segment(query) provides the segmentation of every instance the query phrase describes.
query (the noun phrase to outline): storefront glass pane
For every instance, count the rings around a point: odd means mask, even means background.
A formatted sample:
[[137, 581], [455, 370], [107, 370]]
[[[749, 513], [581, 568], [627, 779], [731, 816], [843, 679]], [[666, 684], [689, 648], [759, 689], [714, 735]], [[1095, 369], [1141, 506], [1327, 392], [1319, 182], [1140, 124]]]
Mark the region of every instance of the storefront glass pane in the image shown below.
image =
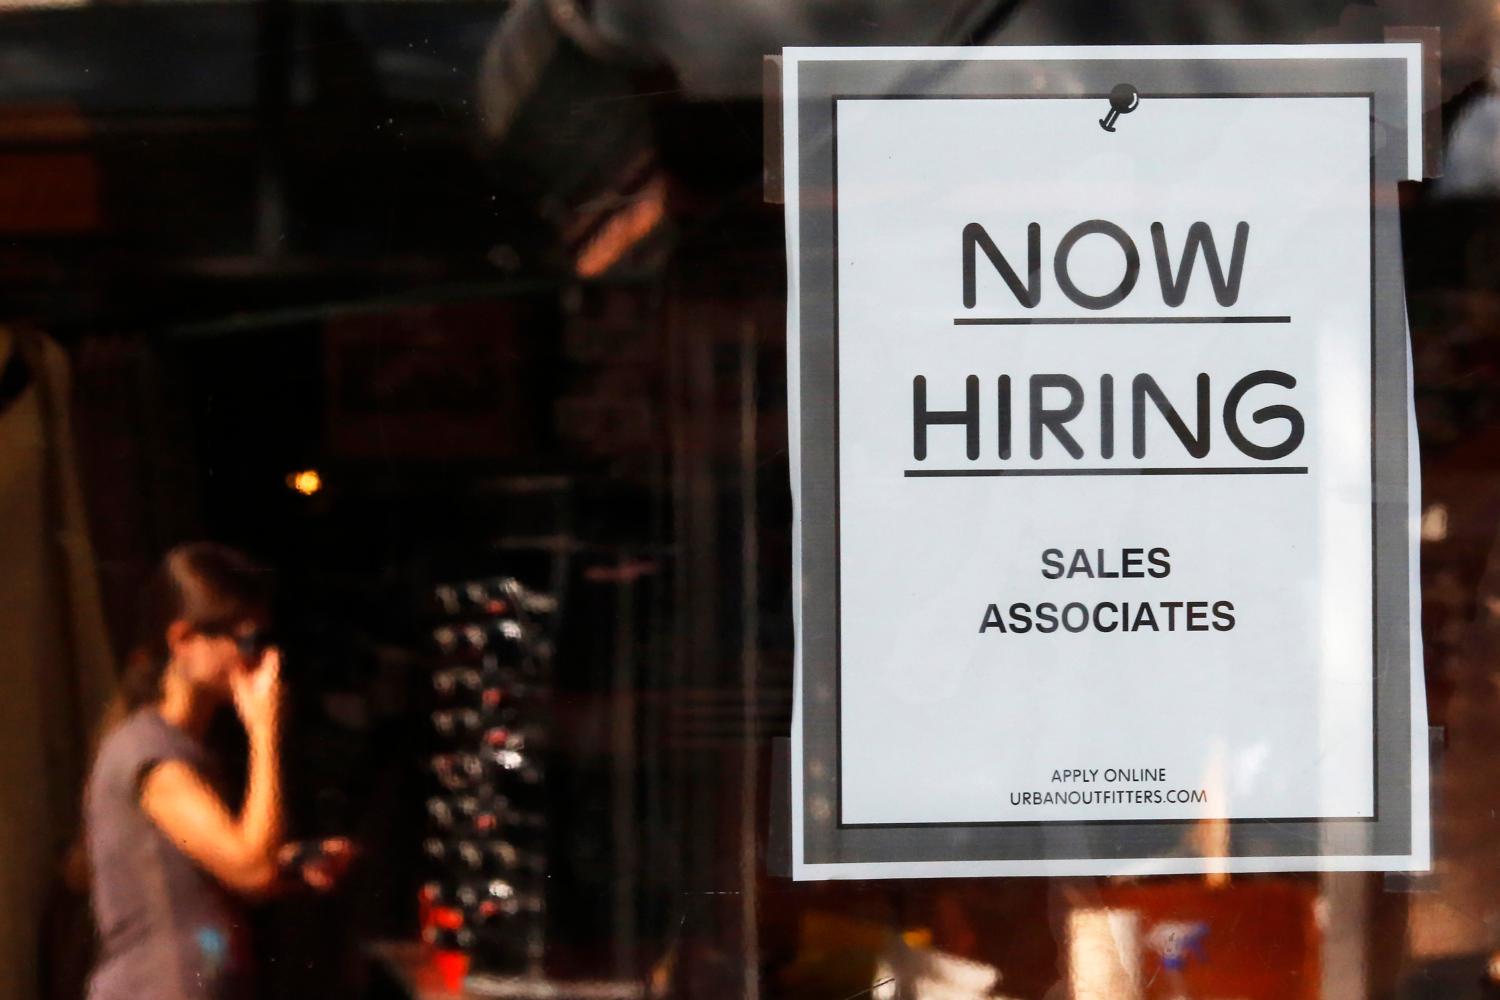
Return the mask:
[[[1500, 481], [1500, 105], [1492, 73], [1496, 10], [1477, 3], [770, 2], [705, 5], [666, 0], [250, 0], [234, 3], [6, 4], [0, 16], [0, 640], [0, 995], [27, 1000], [147, 997], [1215, 998], [1484, 997], [1500, 989], [1494, 710]], [[1209, 46], [1421, 45], [1393, 76], [1287, 50], [1239, 50], [1255, 69], [1204, 70]], [[1047, 601], [1074, 646], [1016, 643], [1014, 605]], [[1183, 626], [1153, 646], [1140, 635], [1139, 604], [1168, 600]], [[962, 66], [995, 45], [992, 80], [926, 71], [936, 45]], [[1098, 788], [1111, 794], [1103, 824], [1041, 811]], [[1062, 46], [1107, 46], [1133, 78], [1059, 57]], [[957, 648], [993, 650], [1008, 670], [975, 686]], [[1198, 768], [1178, 786], [1153, 770], [1193, 738]], [[1005, 592], [956, 610], [944, 601], [967, 576]], [[873, 70], [796, 69], [798, 47]], [[801, 870], [801, 865], [886, 862], [936, 869]], [[878, 47], [913, 47], [913, 64], [891, 76]]]

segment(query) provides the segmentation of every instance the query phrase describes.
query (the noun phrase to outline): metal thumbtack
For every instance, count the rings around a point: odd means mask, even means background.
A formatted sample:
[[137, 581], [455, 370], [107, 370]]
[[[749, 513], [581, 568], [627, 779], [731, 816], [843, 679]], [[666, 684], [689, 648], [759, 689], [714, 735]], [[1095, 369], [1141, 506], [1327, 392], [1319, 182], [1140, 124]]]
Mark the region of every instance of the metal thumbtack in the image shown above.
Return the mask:
[[1122, 83], [1117, 85], [1112, 89], [1109, 99], [1111, 107], [1105, 118], [1098, 122], [1104, 130], [1110, 132], [1115, 132], [1115, 123], [1121, 114], [1127, 114], [1135, 110], [1139, 103], [1140, 98], [1137, 90], [1134, 86]]

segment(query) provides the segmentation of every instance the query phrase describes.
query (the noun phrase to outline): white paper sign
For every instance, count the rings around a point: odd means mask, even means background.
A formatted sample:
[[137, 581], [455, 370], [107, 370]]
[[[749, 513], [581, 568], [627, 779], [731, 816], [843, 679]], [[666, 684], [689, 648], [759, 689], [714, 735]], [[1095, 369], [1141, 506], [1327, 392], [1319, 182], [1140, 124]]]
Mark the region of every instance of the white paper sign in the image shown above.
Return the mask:
[[793, 742], [793, 859], [797, 877], [1426, 867], [1427, 804], [1409, 492], [1414, 473], [1394, 182], [1420, 169], [1414, 45], [1232, 49], [944, 50], [789, 50], [784, 64], [794, 477], [799, 523], [798, 699]]

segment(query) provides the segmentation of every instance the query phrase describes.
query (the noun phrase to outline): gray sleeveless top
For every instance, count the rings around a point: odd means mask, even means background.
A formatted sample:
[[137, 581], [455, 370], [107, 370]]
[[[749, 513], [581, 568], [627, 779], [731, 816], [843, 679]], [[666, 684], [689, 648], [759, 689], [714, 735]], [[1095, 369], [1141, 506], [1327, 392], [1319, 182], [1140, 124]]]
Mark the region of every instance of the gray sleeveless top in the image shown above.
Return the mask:
[[152, 822], [138, 802], [142, 780], [155, 765], [171, 760], [185, 761], [216, 788], [220, 784], [213, 758], [196, 740], [163, 719], [153, 707], [136, 711], [103, 741], [85, 792], [86, 827], [92, 870], [92, 899], [100, 940], [100, 957], [90, 981], [88, 1000], [229, 1000], [246, 995], [249, 969], [245, 920], [236, 901], [209, 875], [184, 854]]

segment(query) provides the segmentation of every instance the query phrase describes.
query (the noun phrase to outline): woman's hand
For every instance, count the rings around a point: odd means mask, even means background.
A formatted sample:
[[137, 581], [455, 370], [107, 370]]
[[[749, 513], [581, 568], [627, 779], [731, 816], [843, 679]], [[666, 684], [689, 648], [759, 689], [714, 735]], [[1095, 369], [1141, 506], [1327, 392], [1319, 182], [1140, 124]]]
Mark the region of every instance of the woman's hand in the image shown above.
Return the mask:
[[285, 845], [277, 857], [283, 870], [295, 875], [299, 881], [317, 892], [327, 892], [334, 888], [343, 878], [355, 856], [355, 851], [350, 839], [337, 837], [318, 841], [315, 846], [306, 843]]
[[252, 734], [273, 732], [279, 726], [282, 695], [280, 680], [281, 654], [277, 647], [269, 647], [255, 668], [237, 667], [231, 675], [230, 684], [236, 711], [247, 731]]

